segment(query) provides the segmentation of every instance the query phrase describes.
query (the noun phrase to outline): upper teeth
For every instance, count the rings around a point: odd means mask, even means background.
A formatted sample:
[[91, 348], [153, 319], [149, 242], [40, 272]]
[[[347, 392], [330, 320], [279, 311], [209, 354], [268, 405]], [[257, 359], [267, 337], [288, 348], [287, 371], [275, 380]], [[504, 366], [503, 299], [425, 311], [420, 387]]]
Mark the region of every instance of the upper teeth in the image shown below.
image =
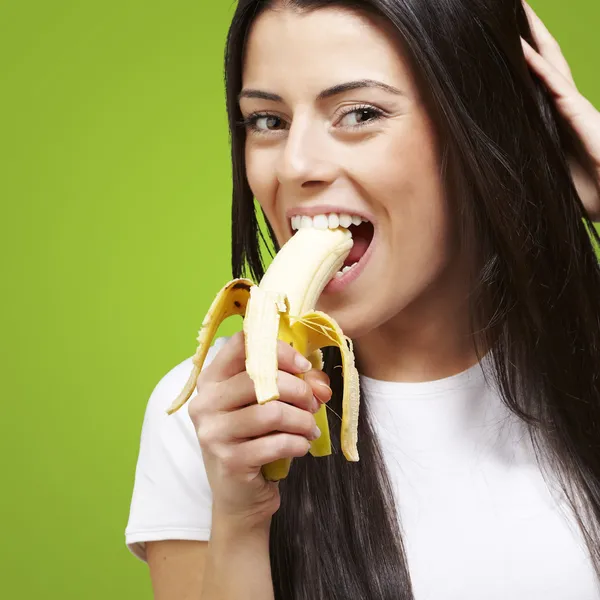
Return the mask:
[[323, 230], [328, 228], [335, 229], [340, 226], [347, 229], [350, 225], [358, 225], [362, 222], [367, 222], [367, 220], [357, 215], [352, 215], [344, 213], [330, 213], [328, 214], [320, 214], [313, 217], [297, 215], [291, 218], [291, 225], [293, 230], [310, 227]]

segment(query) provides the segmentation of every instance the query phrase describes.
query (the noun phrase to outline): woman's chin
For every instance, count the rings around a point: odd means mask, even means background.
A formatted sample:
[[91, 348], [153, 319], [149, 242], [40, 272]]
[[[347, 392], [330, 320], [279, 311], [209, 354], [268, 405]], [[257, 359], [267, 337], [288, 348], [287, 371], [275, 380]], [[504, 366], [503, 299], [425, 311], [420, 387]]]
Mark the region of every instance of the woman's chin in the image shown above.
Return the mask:
[[[344, 335], [352, 339], [356, 339], [368, 333], [373, 327], [363, 318], [365, 313], [359, 314], [356, 309], [359, 307], [345, 306], [336, 306], [334, 302], [328, 302], [325, 301], [317, 303], [316, 310], [323, 312], [333, 319], [341, 329]], [[365, 307], [364, 311], [368, 310]]]

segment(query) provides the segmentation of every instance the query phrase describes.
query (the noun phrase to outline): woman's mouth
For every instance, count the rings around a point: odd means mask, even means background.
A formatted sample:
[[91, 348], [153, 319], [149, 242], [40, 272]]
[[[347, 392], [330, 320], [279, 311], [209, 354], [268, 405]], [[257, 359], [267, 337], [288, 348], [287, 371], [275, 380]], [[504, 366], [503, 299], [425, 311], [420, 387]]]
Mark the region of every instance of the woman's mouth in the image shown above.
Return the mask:
[[320, 229], [343, 227], [349, 229], [352, 234], [354, 244], [342, 267], [325, 287], [322, 293], [336, 293], [353, 281], [357, 279], [363, 270], [372, 252], [374, 235], [374, 227], [372, 223], [361, 216], [341, 213], [330, 213], [317, 215], [313, 217], [295, 215], [291, 220], [292, 229], [296, 230], [306, 227], [313, 227]]

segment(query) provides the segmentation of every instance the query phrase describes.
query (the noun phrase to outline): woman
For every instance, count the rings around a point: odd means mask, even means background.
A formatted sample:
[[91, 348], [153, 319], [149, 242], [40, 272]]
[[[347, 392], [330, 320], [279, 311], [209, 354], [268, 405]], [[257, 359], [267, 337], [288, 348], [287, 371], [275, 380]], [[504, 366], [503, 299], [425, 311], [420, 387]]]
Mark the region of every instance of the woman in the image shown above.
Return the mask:
[[[350, 213], [370, 221], [354, 231], [371, 248], [336, 291], [322, 294], [318, 308], [332, 315], [354, 342], [361, 382], [360, 463], [348, 463], [340, 453], [322, 459], [298, 458], [287, 479], [275, 485], [261, 479], [260, 465], [280, 457], [304, 457], [314, 433], [314, 397], [340, 413], [338, 354], [328, 352], [324, 372], [309, 371], [303, 383], [292, 375], [305, 371], [288, 346], [279, 350], [281, 401], [258, 407], [244, 365], [243, 341], [239, 334], [215, 344], [187, 410], [168, 418], [164, 413], [189, 375], [190, 359], [170, 371], [153, 392], [145, 419], [127, 539], [130, 549], [149, 562], [156, 598], [262, 599], [599, 599], [600, 555], [600, 305], [600, 271], [588, 231], [600, 212], [600, 117], [577, 92], [561, 53], [531, 11], [534, 39], [524, 9], [517, 0], [276, 0], [240, 0], [230, 30], [226, 65], [228, 106], [233, 146], [233, 274], [239, 277], [245, 264], [256, 280], [263, 274], [253, 196], [264, 212], [275, 250], [292, 235], [291, 217]], [[339, 448], [338, 428], [332, 426], [332, 443]]]

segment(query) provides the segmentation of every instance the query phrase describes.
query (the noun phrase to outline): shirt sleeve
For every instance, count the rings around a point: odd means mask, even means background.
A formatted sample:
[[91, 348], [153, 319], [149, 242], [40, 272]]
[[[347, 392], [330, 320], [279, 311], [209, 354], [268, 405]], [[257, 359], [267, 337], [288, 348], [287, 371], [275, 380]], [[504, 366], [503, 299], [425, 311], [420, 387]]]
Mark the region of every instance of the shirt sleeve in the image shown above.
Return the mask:
[[[205, 541], [209, 539], [212, 513], [212, 493], [209, 485], [197, 436], [186, 405], [172, 415], [167, 415], [166, 411], [183, 388], [193, 368], [192, 356], [169, 371], [157, 384], [150, 396], [143, 421], [129, 517], [125, 532], [126, 544], [130, 551], [141, 560], [146, 561], [146, 542], [172, 539]], [[228, 338], [222, 337], [217, 339], [209, 351], [203, 368], [209, 365]]]

